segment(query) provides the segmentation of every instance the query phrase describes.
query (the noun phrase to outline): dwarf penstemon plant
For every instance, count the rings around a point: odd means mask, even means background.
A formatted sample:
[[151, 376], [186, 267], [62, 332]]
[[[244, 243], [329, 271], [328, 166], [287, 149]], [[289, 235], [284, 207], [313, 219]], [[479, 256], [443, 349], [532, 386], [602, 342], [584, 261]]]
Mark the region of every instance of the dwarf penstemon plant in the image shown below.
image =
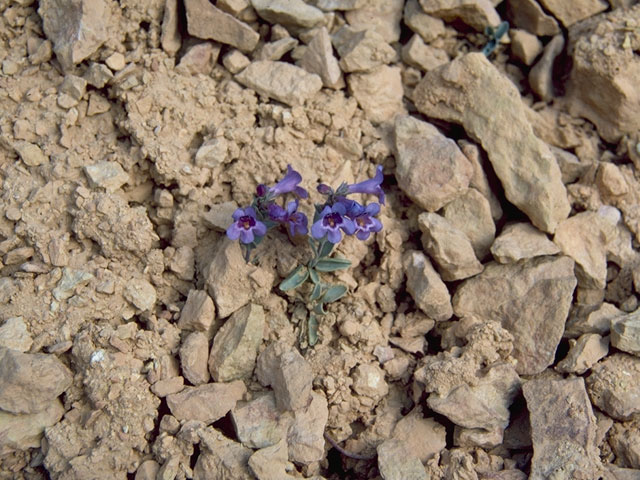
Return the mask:
[[[227, 236], [233, 240], [239, 240], [244, 252], [244, 258], [249, 263], [251, 252], [259, 244], [270, 229], [283, 225], [290, 239], [296, 243], [306, 236], [313, 255], [308, 262], [295, 268], [279, 285], [281, 291], [295, 290], [309, 280], [314, 284], [308, 299], [310, 310], [307, 325], [307, 342], [312, 347], [317, 341], [317, 316], [325, 314], [324, 305], [340, 299], [348, 290], [345, 285], [332, 285], [321, 281], [319, 273], [332, 272], [348, 268], [352, 264], [349, 260], [331, 255], [332, 251], [345, 235], [354, 235], [364, 242], [372, 233], [379, 232], [383, 224], [376, 218], [385, 199], [381, 184], [383, 180], [382, 167], [378, 166], [375, 177], [356, 184], [342, 184], [335, 189], [323, 184], [318, 185], [317, 191], [325, 196], [325, 203], [315, 205], [315, 212], [309, 236], [308, 220], [305, 214], [298, 211], [299, 199], [308, 198], [308, 192], [298, 185], [302, 180], [301, 175], [288, 164], [286, 176], [273, 187], [258, 185], [254, 199], [250, 207], [236, 209], [232, 217], [234, 221], [227, 230]], [[379, 202], [363, 205], [348, 197], [352, 194], [372, 194], [377, 196]], [[277, 198], [291, 193], [297, 197], [282, 206], [276, 203]]]

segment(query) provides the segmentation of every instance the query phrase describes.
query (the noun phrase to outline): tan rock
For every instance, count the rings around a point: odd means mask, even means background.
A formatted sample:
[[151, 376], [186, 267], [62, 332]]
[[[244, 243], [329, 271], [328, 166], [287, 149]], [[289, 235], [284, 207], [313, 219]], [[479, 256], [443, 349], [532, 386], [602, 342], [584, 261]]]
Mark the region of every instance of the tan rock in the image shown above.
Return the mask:
[[[562, 181], [565, 185], [574, 182], [585, 174], [590, 167], [590, 163], [581, 161], [577, 156], [563, 149], [550, 145], [549, 144], [551, 150], [554, 155], [562, 173]], [[537, 132], [540, 137], [541, 133]]]
[[525, 30], [519, 29], [513, 29], [510, 31], [511, 45], [511, 51], [515, 57], [522, 61], [526, 66], [531, 66], [536, 58], [543, 51], [543, 47], [538, 37]]
[[26, 166], [38, 166], [49, 162], [49, 157], [44, 154], [38, 145], [23, 141], [19, 141], [14, 144], [14, 148]]
[[288, 448], [286, 440], [282, 439], [280, 442], [256, 451], [249, 459], [249, 465], [258, 480], [271, 480], [280, 479], [285, 480], [298, 478], [286, 472], [289, 468], [288, 455]]
[[85, 172], [92, 186], [104, 188], [108, 192], [113, 193], [123, 185], [129, 181], [129, 175], [126, 173], [118, 162], [110, 161], [103, 161], [96, 164], [84, 166]]
[[367, 2], [367, 0], [312, 0], [310, 3], [314, 4], [318, 8], [322, 9], [323, 11], [346, 10], [351, 10], [363, 7]]
[[499, 15], [490, 0], [419, 0], [424, 12], [435, 17], [440, 18], [448, 22], [459, 20], [477, 30], [482, 32], [486, 26], [497, 27], [501, 21]]
[[560, 28], [555, 18], [545, 13], [539, 3], [535, 0], [507, 0], [507, 8], [508, 18], [518, 27], [538, 36], [548, 36], [560, 33]]
[[388, 394], [389, 390], [388, 384], [385, 380], [385, 373], [381, 368], [374, 364], [359, 364], [353, 372], [353, 385], [352, 387], [357, 394], [369, 397], [378, 400], [384, 397]]
[[95, 92], [89, 92], [89, 100], [87, 110], [87, 116], [89, 117], [103, 113], [104, 113], [110, 110], [111, 106], [110, 102], [106, 98], [99, 94]]
[[528, 223], [515, 223], [506, 226], [495, 240], [490, 249], [493, 256], [499, 263], [512, 263], [524, 259], [547, 255], [554, 255], [560, 253], [560, 248], [554, 243], [543, 233]]
[[331, 38], [326, 27], [321, 27], [308, 45], [306, 50], [299, 62], [300, 66], [310, 73], [319, 75], [325, 87], [339, 89], [345, 86], [344, 79], [337, 60], [333, 54]]
[[252, 9], [250, 0], [219, 0], [216, 4], [217, 7], [226, 12], [238, 17], [242, 16], [241, 13], [247, 9]]
[[561, 0], [540, 0], [541, 6], [561, 21], [564, 26], [568, 28], [575, 23], [607, 10], [608, 6], [607, 2], [603, 0], [581, 0], [570, 4]]
[[221, 327], [214, 338], [208, 362], [209, 370], [213, 379], [219, 382], [227, 382], [233, 380], [250, 377], [254, 369], [259, 347], [262, 341], [265, 319], [263, 307], [255, 304], [249, 304], [234, 313]]
[[[482, 144], [496, 173], [504, 188], [507, 199], [527, 214], [537, 227], [545, 231], [553, 232], [559, 222], [566, 218], [570, 210], [565, 188], [560, 179], [560, 171], [552, 154], [546, 145], [534, 135], [519, 94], [512, 83], [495, 69], [481, 53], [471, 53], [456, 59], [442, 67], [427, 73], [414, 92], [414, 102], [419, 110], [426, 115], [462, 124], [469, 135]], [[504, 133], [512, 132], [513, 138]]]
[[434, 213], [421, 213], [418, 218], [419, 227], [422, 232], [422, 243], [425, 250], [435, 261], [442, 279], [446, 281], [460, 280], [482, 273], [483, 267], [476, 257], [469, 238], [460, 230], [451, 225], [444, 217]]
[[277, 407], [274, 392], [266, 392], [247, 402], [239, 402], [231, 412], [231, 418], [237, 435], [242, 444], [250, 448], [259, 449], [273, 445], [286, 438], [288, 428], [294, 418], [290, 414], [281, 412]]
[[255, 48], [259, 40], [259, 34], [246, 24], [238, 20], [231, 15], [217, 8], [207, 0], [185, 0], [185, 7], [186, 11], [188, 32], [195, 37], [205, 39], [209, 39], [235, 47], [244, 52], [250, 52]]
[[220, 45], [210, 42], [202, 42], [188, 47], [176, 67], [176, 71], [185, 74], [195, 75], [200, 74], [207, 75], [210, 73], [217, 61], [220, 50]]
[[356, 73], [349, 75], [347, 81], [350, 91], [355, 98], [369, 120], [375, 124], [388, 123], [393, 122], [396, 116], [406, 113], [403, 104], [404, 91], [402, 85], [401, 72], [400, 68], [383, 65], [369, 72], [363, 73]]
[[603, 337], [594, 333], [590, 333], [581, 335], [577, 340], [569, 339], [570, 349], [566, 357], [557, 365], [556, 369], [561, 372], [582, 375], [596, 363], [608, 354], [610, 341], [609, 337]]
[[408, 447], [407, 451], [411, 451], [415, 455], [424, 463], [438, 455], [446, 446], [446, 428], [432, 418], [424, 418], [421, 407], [416, 407], [398, 421], [395, 426], [391, 438], [404, 441]]
[[640, 467], [640, 433], [637, 428], [637, 424], [631, 423], [625, 424], [616, 423], [608, 434], [608, 442], [611, 446], [613, 453], [615, 454], [617, 463], [624, 465], [633, 469], [635, 475]]
[[114, 79], [114, 76], [110, 69], [103, 64], [99, 63], [91, 63], [89, 67], [85, 73], [83, 77], [87, 82], [88, 84], [97, 88], [102, 88], [108, 83]]
[[445, 26], [442, 20], [426, 14], [418, 2], [418, 0], [409, 0], [405, 3], [403, 17], [404, 23], [413, 31], [419, 35], [426, 42], [428, 43], [445, 34]]
[[203, 220], [207, 226], [216, 230], [223, 232], [227, 229], [230, 224], [230, 220], [234, 211], [238, 208], [238, 204], [234, 201], [225, 202], [216, 204], [212, 204], [210, 210], [202, 215]]
[[[298, 45], [298, 40], [291, 37], [287, 37], [267, 43], [266, 43], [261, 46], [254, 57], [255, 60], [265, 60], [278, 61], [287, 53], [293, 49]], [[315, 73], [314, 71], [309, 73]]]
[[640, 308], [632, 313], [615, 319], [611, 323], [611, 344], [619, 350], [638, 356], [640, 356]]
[[477, 144], [464, 140], [459, 140], [458, 144], [462, 152], [472, 165], [473, 173], [469, 185], [479, 191], [489, 202], [491, 208], [492, 218], [496, 221], [503, 217], [503, 212], [499, 200], [489, 184], [489, 182], [483, 166], [486, 163], [481, 156], [480, 149]]
[[27, 352], [31, 347], [33, 342], [32, 338], [22, 317], [12, 317], [5, 320], [3, 324], [0, 327], [0, 347], [7, 348], [21, 352]]
[[408, 64], [425, 71], [429, 71], [449, 62], [449, 56], [444, 50], [425, 44], [421, 37], [416, 34], [410, 40], [402, 49], [402, 59]]
[[361, 30], [345, 25], [338, 30], [332, 37], [332, 42], [340, 57], [339, 64], [343, 72], [368, 72], [379, 66], [391, 63], [396, 57], [396, 51], [385, 41], [381, 35], [372, 30]]
[[395, 123], [396, 175], [399, 187], [415, 202], [424, 209], [430, 212], [435, 212], [467, 190], [473, 171], [472, 166], [453, 141], [440, 133], [433, 125], [410, 116], [398, 116]]
[[640, 404], [637, 400], [640, 396], [640, 358], [623, 353], [614, 353], [592, 367], [592, 374], [586, 378], [588, 392], [592, 403], [615, 420], [628, 421], [637, 416], [640, 411]]
[[229, 439], [222, 433], [212, 428], [209, 428], [203, 432], [199, 432], [201, 452], [193, 469], [193, 480], [213, 480], [222, 479], [245, 480], [256, 480], [250, 471], [248, 465], [248, 461], [254, 451], [243, 446], [237, 442]]
[[158, 381], [151, 386], [151, 390], [157, 397], [163, 398], [169, 395], [178, 393], [184, 389], [184, 380], [182, 376], [177, 376]]
[[530, 70], [528, 78], [532, 90], [544, 101], [549, 101], [554, 98], [553, 73], [553, 67], [555, 60], [562, 51], [564, 47], [564, 37], [561, 35], [555, 35], [545, 47], [543, 55], [533, 68]]
[[237, 81], [261, 94], [277, 100], [291, 106], [302, 105], [322, 88], [322, 81], [318, 75], [308, 73], [303, 69], [284, 62], [260, 61], [254, 61], [235, 77]]
[[366, 0], [361, 7], [347, 11], [345, 15], [348, 24], [357, 30], [372, 30], [379, 34], [386, 42], [391, 43], [398, 41], [400, 38], [402, 13], [404, 4], [404, 0]]
[[208, 339], [205, 333], [196, 331], [187, 335], [182, 344], [179, 351], [181, 369], [184, 376], [192, 385], [196, 386], [208, 383], [210, 378], [208, 367], [209, 345]]
[[223, 60], [223, 64], [227, 70], [233, 74], [237, 74], [249, 65], [251, 61], [248, 57], [238, 50], [234, 49], [224, 55]]
[[298, 463], [306, 465], [319, 461], [324, 458], [325, 453], [324, 446], [324, 432], [326, 428], [328, 417], [328, 410], [327, 401], [324, 396], [311, 390], [311, 399], [306, 408], [294, 411], [294, 421], [288, 432], [287, 439], [289, 447], [289, 460]]
[[616, 197], [627, 194], [629, 191], [629, 187], [619, 167], [612, 163], [603, 163], [599, 165], [596, 177], [596, 180], [600, 194], [603, 199], [607, 199], [612, 197]]
[[448, 320], [453, 314], [453, 310], [451, 304], [451, 298], [448, 289], [434, 268], [429, 260], [422, 252], [416, 251], [409, 251], [405, 255], [403, 262], [407, 277], [407, 289], [419, 308], [428, 316], [437, 321], [441, 321]]
[[172, 414], [179, 420], [198, 420], [208, 424], [212, 423], [226, 415], [246, 393], [246, 387], [242, 381], [237, 380], [229, 383], [211, 383], [196, 387], [186, 387], [179, 393], [171, 394], [166, 397], [167, 404]]
[[161, 35], [161, 45], [163, 50], [170, 55], [175, 55], [179, 50], [181, 46], [181, 37], [179, 29], [179, 25], [178, 0], [165, 0], [163, 17]]
[[292, 26], [302, 28], [312, 28], [321, 24], [324, 20], [323, 12], [319, 9], [306, 3], [302, 0], [251, 0], [252, 5], [260, 17], [273, 24], [280, 24], [286, 26]]
[[530, 416], [534, 454], [532, 459], [530, 479], [535, 480], [546, 479], [560, 471], [564, 472], [570, 478], [598, 478], [602, 468], [595, 439], [596, 429], [596, 421], [582, 377], [568, 379], [537, 379], [526, 382], [523, 386], [523, 390]]
[[[210, 139], [204, 141], [197, 151], [195, 157], [195, 164], [200, 167], [216, 168], [226, 163], [230, 160], [229, 155], [230, 142], [221, 136]], [[234, 50], [224, 57], [223, 62], [226, 68], [230, 71], [244, 68], [250, 63], [248, 58], [244, 56], [241, 52]], [[225, 231], [231, 222], [231, 213], [224, 220], [224, 226], [220, 227]], [[238, 57], [244, 57], [243, 61]], [[233, 201], [228, 203], [237, 204]]]
[[0, 454], [3, 455], [15, 450], [20, 451], [25, 451], [32, 448], [40, 448], [43, 434], [46, 427], [50, 427], [59, 422], [65, 412], [64, 407], [58, 398], [49, 401], [47, 406], [42, 410], [35, 413], [25, 414], [13, 414], [0, 410], [0, 431], [4, 432], [0, 440]]
[[[610, 331], [610, 326], [615, 320], [624, 315], [624, 312], [616, 307], [612, 304], [607, 302], [601, 303], [605, 292], [597, 290], [601, 294], [599, 299], [595, 302], [598, 306], [594, 307], [590, 305], [586, 305], [587, 313], [583, 314], [572, 314], [567, 323], [565, 331], [565, 336], [572, 338], [588, 333], [596, 333], [602, 336], [607, 335]], [[580, 306], [580, 297], [573, 308]]]
[[47, 354], [29, 354], [6, 348], [0, 348], [0, 408], [7, 412], [17, 414], [31, 414], [43, 411], [60, 395], [71, 386], [73, 377], [72, 373], [55, 355]]
[[482, 259], [486, 257], [493, 242], [495, 237], [495, 226], [491, 212], [491, 207], [488, 200], [481, 193], [471, 188], [450, 202], [443, 208], [442, 215], [453, 227], [462, 231], [470, 241], [477, 258]]
[[505, 265], [490, 263], [486, 265], [483, 273], [459, 286], [453, 298], [454, 313], [458, 316], [476, 315], [482, 318], [498, 320], [514, 337], [514, 350], [513, 355], [517, 360], [517, 373], [530, 375], [540, 372], [553, 363], [556, 349], [561, 340], [576, 284], [574, 273], [574, 263], [569, 257], [540, 257]]
[[140, 311], [147, 311], [153, 308], [156, 302], [157, 296], [156, 291], [152, 284], [143, 279], [131, 279], [126, 285], [123, 292], [123, 297]]
[[214, 335], [212, 331], [215, 315], [215, 307], [212, 299], [205, 291], [192, 289], [189, 292], [184, 306], [181, 312], [178, 324], [178, 328], [190, 331], [199, 331], [205, 333], [209, 339]]
[[408, 444], [402, 440], [394, 439], [387, 439], [378, 445], [377, 449], [378, 459], [378, 466], [381, 475], [384, 480], [427, 480], [430, 478], [427, 474], [420, 460], [409, 448]]

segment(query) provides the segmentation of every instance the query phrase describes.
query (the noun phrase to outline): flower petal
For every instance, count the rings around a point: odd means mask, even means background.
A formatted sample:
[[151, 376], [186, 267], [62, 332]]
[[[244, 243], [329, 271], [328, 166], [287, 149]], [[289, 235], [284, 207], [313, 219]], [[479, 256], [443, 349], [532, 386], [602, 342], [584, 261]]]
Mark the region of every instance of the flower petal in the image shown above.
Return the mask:
[[226, 232], [227, 237], [232, 240], [237, 240], [240, 236], [242, 229], [238, 226], [236, 222], [235, 222], [229, 226]]
[[313, 224], [311, 228], [311, 233], [314, 238], [318, 239], [322, 239], [326, 234], [326, 230], [323, 226], [322, 223], [322, 219]]
[[370, 232], [368, 231], [361, 230], [356, 233], [356, 237], [360, 240], [364, 240], [363, 241], [369, 238], [370, 234]]
[[383, 227], [381, 222], [376, 218], [371, 217], [370, 219], [372, 224], [373, 225], [369, 226], [368, 230], [372, 232], [379, 232], [382, 228]]
[[252, 229], [254, 234], [259, 236], [263, 236], [265, 235], [267, 231], [267, 227], [264, 223], [260, 221], [256, 221], [255, 225]]
[[247, 244], [253, 242], [254, 238], [254, 234], [252, 230], [252, 229], [247, 230], [245, 229], [241, 229], [240, 234], [240, 241], [243, 243]]
[[370, 203], [365, 207], [365, 211], [368, 215], [373, 216], [377, 216], [380, 211], [380, 204], [376, 203]]
[[244, 210], [245, 209], [239, 208], [235, 210], [235, 211], [232, 215], [233, 220], [235, 221], [239, 220], [239, 218], [245, 215]]
[[328, 241], [335, 244], [339, 243], [342, 238], [342, 235], [339, 229], [328, 229], [327, 235]]
[[343, 222], [340, 226], [344, 232], [348, 235], [352, 235], [356, 230], [356, 224], [350, 219], [344, 216], [343, 221]]

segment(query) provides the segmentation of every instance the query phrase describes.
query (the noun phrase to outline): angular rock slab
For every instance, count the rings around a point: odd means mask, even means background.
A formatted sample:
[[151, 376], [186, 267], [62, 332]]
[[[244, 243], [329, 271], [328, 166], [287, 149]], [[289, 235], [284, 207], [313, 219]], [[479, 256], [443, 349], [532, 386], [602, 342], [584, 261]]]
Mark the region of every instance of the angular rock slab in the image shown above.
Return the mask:
[[242, 381], [238, 380], [228, 383], [211, 383], [196, 387], [186, 387], [181, 392], [169, 395], [166, 398], [171, 414], [179, 420], [197, 420], [209, 424], [214, 422], [227, 414], [245, 394], [246, 388]]
[[322, 87], [322, 80], [318, 75], [309, 73], [301, 68], [284, 62], [264, 61], [254, 61], [235, 77], [238, 82], [259, 93], [291, 106], [303, 105], [307, 100], [315, 95]]
[[309, 43], [305, 52], [299, 63], [301, 67], [310, 73], [319, 75], [325, 87], [337, 89], [345, 87], [344, 79], [337, 60], [333, 54], [330, 36], [326, 27], [321, 27], [318, 32]]
[[507, 6], [508, 18], [518, 27], [524, 29], [533, 34], [540, 36], [545, 36], [554, 35], [560, 32], [559, 26], [556, 20], [551, 16], [546, 14], [536, 0], [507, 0]]
[[548, 239], [546, 235], [528, 223], [514, 223], [505, 227], [493, 243], [490, 250], [494, 258], [500, 263], [512, 263], [524, 259], [548, 255], [554, 255], [560, 252], [560, 248], [550, 240]]
[[378, 460], [378, 466], [381, 475], [384, 480], [427, 480], [430, 478], [427, 474], [419, 458], [412, 453], [409, 449], [409, 445], [404, 441], [396, 439], [388, 439], [377, 446]]
[[565, 188], [561, 180], [561, 173], [554, 156], [547, 145], [534, 135], [518, 91], [511, 81], [500, 73], [481, 53], [469, 53], [440, 68], [427, 72], [414, 91], [414, 102], [419, 111], [429, 116], [461, 124], [469, 135], [482, 145], [505, 191], [507, 199], [529, 216], [533, 224], [544, 231], [553, 233], [559, 222], [568, 216], [570, 209]]
[[366, 117], [373, 123], [378, 124], [392, 122], [397, 115], [406, 113], [403, 104], [404, 93], [400, 68], [382, 65], [369, 72], [359, 73], [354, 73], [348, 76], [347, 82], [350, 91], [356, 99], [359, 105], [365, 112]]
[[597, 14], [606, 10], [609, 6], [607, 2], [603, 0], [583, 0], [572, 2], [568, 2], [564, 0], [540, 0], [541, 5], [554, 16], [561, 21], [565, 27], [569, 27], [573, 24]]
[[640, 358], [622, 353], [614, 353], [592, 367], [592, 373], [586, 380], [589, 395], [593, 404], [615, 420], [628, 421], [637, 416], [640, 412], [640, 365]]
[[613, 321], [611, 327], [611, 344], [618, 349], [640, 357], [640, 308], [634, 312]]
[[43, 410], [39, 412], [31, 414], [12, 414], [0, 410], [0, 431], [7, 433], [0, 437], [0, 454], [4, 454], [12, 450], [26, 450], [30, 448], [39, 448], [45, 428], [50, 427], [59, 422], [65, 412], [64, 406], [57, 398]]
[[419, 0], [421, 6], [426, 13], [435, 17], [448, 21], [459, 20], [477, 30], [482, 32], [486, 26], [497, 27], [500, 22], [500, 17], [490, 0]]
[[483, 273], [462, 283], [453, 298], [454, 313], [459, 317], [470, 315], [476, 315], [482, 318], [499, 321], [514, 337], [514, 350], [512, 354], [517, 360], [516, 370], [520, 374], [531, 375], [542, 372], [545, 368], [553, 363], [556, 349], [561, 339], [577, 282], [573, 272], [575, 263], [568, 257], [540, 257], [511, 264], [502, 265], [495, 263], [487, 264]]
[[532, 379], [523, 385], [523, 391], [530, 414], [530, 419], [534, 452], [530, 480], [544, 480], [552, 478], [592, 479], [599, 478], [601, 464], [597, 447], [596, 432], [597, 428], [596, 421], [582, 378], [558, 379]]
[[434, 320], [439, 321], [448, 320], [453, 314], [453, 310], [451, 304], [451, 298], [448, 289], [438, 274], [433, 267], [429, 259], [421, 251], [409, 251], [405, 256], [403, 262], [407, 277], [407, 289], [418, 307], [428, 316]]
[[251, 4], [254, 8], [259, 16], [271, 23], [303, 28], [312, 28], [323, 22], [324, 18], [323, 12], [319, 9], [308, 4], [301, 0], [251, 0]]

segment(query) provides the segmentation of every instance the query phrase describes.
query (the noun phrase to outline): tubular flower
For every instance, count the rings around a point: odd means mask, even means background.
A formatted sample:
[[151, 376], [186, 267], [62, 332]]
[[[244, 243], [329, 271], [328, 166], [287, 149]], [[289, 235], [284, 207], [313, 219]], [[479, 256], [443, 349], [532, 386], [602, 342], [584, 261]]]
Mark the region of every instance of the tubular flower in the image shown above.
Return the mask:
[[384, 179], [382, 172], [382, 166], [377, 166], [376, 174], [373, 178], [355, 184], [347, 185], [347, 193], [373, 194], [378, 196], [379, 202], [384, 205], [385, 203], [385, 195], [380, 185], [381, 185]]
[[240, 239], [240, 243], [248, 244], [254, 241], [255, 236], [264, 236], [267, 231], [266, 225], [257, 219], [255, 209], [251, 207], [243, 208], [239, 208], [233, 213], [232, 217], [234, 221], [229, 227], [226, 232], [227, 236], [232, 240]]
[[359, 212], [354, 212], [355, 216], [352, 217], [356, 228], [355, 234], [358, 239], [365, 240], [369, 237], [372, 232], [379, 232], [382, 228], [382, 224], [376, 217], [380, 211], [380, 205], [376, 203], [372, 203], [364, 207], [360, 206]]
[[285, 209], [275, 204], [270, 204], [268, 212], [271, 219], [278, 222], [285, 224], [291, 239], [297, 235], [306, 235], [308, 232], [308, 218], [302, 213], [297, 211], [299, 201], [295, 200], [288, 203]]
[[302, 179], [301, 175], [290, 166], [292, 165], [287, 165], [287, 173], [283, 179], [278, 182], [275, 186], [269, 188], [269, 192], [273, 197], [291, 192], [301, 198], [308, 198], [308, 192], [303, 188], [298, 186]]
[[317, 239], [321, 239], [326, 236], [329, 242], [336, 244], [342, 239], [342, 234], [341, 229], [346, 235], [351, 235], [355, 232], [356, 228], [352, 220], [345, 216], [346, 212], [345, 206], [341, 203], [337, 203], [332, 206], [325, 206], [320, 215], [320, 219], [312, 225], [311, 230], [312, 236]]

